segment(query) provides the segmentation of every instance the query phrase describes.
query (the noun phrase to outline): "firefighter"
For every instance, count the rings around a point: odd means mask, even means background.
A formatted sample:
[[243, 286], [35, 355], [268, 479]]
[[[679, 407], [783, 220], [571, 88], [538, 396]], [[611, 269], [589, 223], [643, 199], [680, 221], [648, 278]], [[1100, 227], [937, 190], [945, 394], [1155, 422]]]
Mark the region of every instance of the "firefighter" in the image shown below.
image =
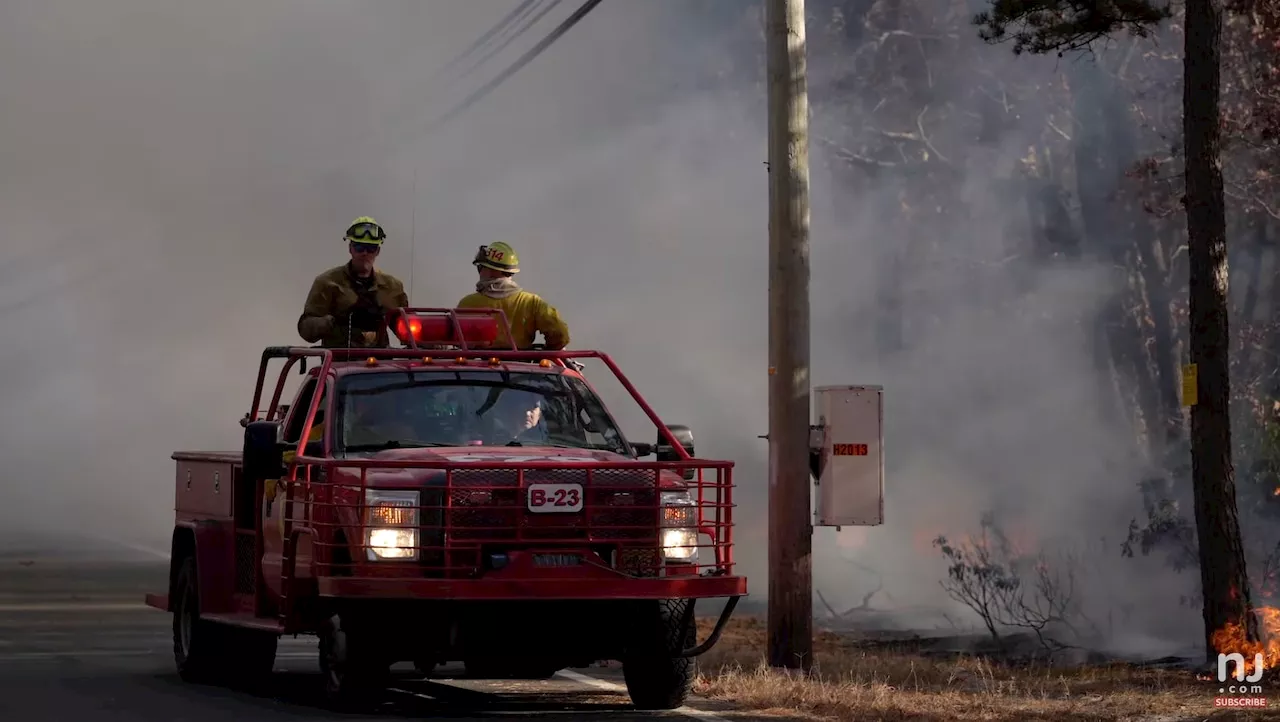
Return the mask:
[[[523, 290], [513, 279], [514, 274], [519, 272], [519, 259], [512, 247], [502, 241], [489, 245], [480, 247], [472, 262], [476, 266], [479, 276], [475, 292], [462, 298], [457, 304], [457, 308], [501, 308], [510, 324], [513, 337], [517, 348], [523, 350], [532, 348], [536, 333], [541, 332], [548, 350], [565, 349], [570, 339], [568, 328], [556, 309], [536, 294]], [[507, 339], [501, 338], [492, 345], [497, 348], [511, 343]]]
[[387, 235], [373, 218], [365, 216], [356, 219], [347, 230], [344, 239], [349, 245], [350, 262], [321, 273], [314, 280], [297, 323], [298, 334], [309, 343], [318, 343], [325, 348], [385, 348], [389, 346], [389, 337], [385, 322], [388, 314], [398, 308], [410, 306], [402, 281], [390, 274], [373, 268]]
[[483, 434], [488, 445], [505, 445], [509, 444], [536, 445], [547, 441], [547, 428], [543, 418], [543, 398], [535, 393], [513, 389], [495, 389], [477, 414], [481, 419], [485, 430]]

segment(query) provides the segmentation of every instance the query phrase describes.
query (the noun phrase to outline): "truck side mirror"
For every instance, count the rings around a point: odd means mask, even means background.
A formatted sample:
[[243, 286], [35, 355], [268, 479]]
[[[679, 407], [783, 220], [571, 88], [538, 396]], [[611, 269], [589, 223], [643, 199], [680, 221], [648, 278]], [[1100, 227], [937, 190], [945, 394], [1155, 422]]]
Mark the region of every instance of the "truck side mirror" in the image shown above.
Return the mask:
[[264, 479], [279, 478], [283, 471], [283, 463], [281, 447], [279, 443], [280, 421], [250, 421], [245, 427], [243, 454], [244, 475], [249, 479]]
[[[695, 456], [695, 450], [693, 434], [689, 427], [682, 425], [668, 425], [668, 429], [675, 438], [690, 456]], [[660, 433], [654, 449], [658, 461], [678, 461], [682, 459], [677, 451], [668, 444]], [[696, 475], [696, 469], [684, 469], [683, 478], [691, 481]]]
[[[690, 456], [695, 456], [695, 451], [693, 433], [689, 427], [682, 425], [668, 425], [668, 429]], [[665, 440], [660, 433], [654, 449], [660, 461], [673, 461], [681, 459], [679, 455]]]
[[655, 445], [644, 442], [631, 442], [631, 446], [635, 452], [636, 456], [641, 458], [654, 454]]

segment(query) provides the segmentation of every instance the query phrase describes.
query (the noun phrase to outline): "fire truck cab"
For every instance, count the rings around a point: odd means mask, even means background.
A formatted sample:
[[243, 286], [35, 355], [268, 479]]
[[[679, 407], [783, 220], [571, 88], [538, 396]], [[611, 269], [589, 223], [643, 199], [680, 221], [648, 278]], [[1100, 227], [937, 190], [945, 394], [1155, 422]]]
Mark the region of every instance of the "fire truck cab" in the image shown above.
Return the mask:
[[[147, 604], [173, 614], [174, 659], [184, 680], [264, 678], [272, 669], [281, 635], [316, 635], [326, 692], [335, 703], [363, 697], [384, 687], [392, 664], [412, 661], [425, 671], [445, 662], [462, 662], [474, 676], [536, 678], [603, 660], [621, 661], [629, 696], [640, 709], [671, 709], [683, 705], [693, 680], [695, 657], [711, 647], [748, 585], [733, 561], [732, 462], [697, 459], [690, 430], [664, 423], [609, 357], [597, 351], [512, 350], [510, 328], [500, 309], [404, 309], [390, 319], [406, 347], [374, 350], [274, 346], [263, 351], [240, 451], [176, 451], [175, 519], [168, 590], [147, 597]], [[597, 359], [612, 371], [657, 430], [653, 443], [627, 438], [576, 360]], [[727, 599], [714, 632], [699, 644], [693, 617], [698, 599]], [[295, 371], [303, 382], [286, 405], [282, 390]], [[283, 360], [264, 408], [269, 364]]]

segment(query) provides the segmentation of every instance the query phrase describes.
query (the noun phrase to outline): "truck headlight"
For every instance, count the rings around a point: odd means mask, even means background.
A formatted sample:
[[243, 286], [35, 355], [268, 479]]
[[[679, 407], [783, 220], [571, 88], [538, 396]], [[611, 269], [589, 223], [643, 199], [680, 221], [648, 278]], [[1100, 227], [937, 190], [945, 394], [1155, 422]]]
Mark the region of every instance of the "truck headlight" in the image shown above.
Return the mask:
[[364, 542], [368, 559], [372, 561], [387, 559], [415, 560], [419, 557], [418, 536], [420, 491], [411, 491], [366, 489], [364, 523], [366, 529]]
[[661, 527], [663, 556], [666, 560], [691, 564], [696, 563], [698, 556], [697, 507], [695, 502], [687, 491], [666, 491], [661, 493], [662, 520]]

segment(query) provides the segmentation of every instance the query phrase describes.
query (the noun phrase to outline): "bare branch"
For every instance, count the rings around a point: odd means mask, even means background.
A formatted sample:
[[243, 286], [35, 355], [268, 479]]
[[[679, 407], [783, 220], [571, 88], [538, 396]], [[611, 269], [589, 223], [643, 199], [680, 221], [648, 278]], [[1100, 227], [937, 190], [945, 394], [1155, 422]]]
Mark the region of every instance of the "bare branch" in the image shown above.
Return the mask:
[[896, 167], [896, 163], [874, 159], [861, 153], [857, 153], [827, 138], [820, 136], [814, 136], [818, 142], [829, 149], [838, 158], [854, 164], [879, 168], [885, 168]]
[[820, 602], [826, 609], [831, 618], [836, 619], [841, 617], [827, 601], [820, 590], [814, 590]]
[[928, 137], [923, 126], [923, 119], [930, 106], [926, 105], [917, 116], [916, 123], [920, 138], [929, 150], [931, 150], [941, 161], [949, 163], [949, 159], [939, 151]]
[[1224, 195], [1234, 200], [1251, 205], [1256, 206], [1273, 219], [1280, 220], [1280, 212], [1277, 211], [1259, 197], [1255, 195], [1247, 195], [1239, 191], [1244, 187], [1240, 184], [1224, 180]]
[[[1082, 636], [1071, 619], [1079, 618], [1091, 627], [1097, 629], [1084, 615], [1076, 596], [1075, 558], [1063, 556], [1057, 569], [1052, 568], [1042, 553], [1032, 556], [1019, 555], [993, 522], [984, 519], [981, 533], [975, 538], [960, 544], [953, 544], [940, 536], [933, 542], [949, 561], [948, 578], [941, 584], [951, 598], [967, 606], [977, 614], [995, 642], [1004, 646], [1005, 640], [1000, 631], [1011, 628], [1028, 629], [1049, 654], [1076, 647], [1061, 640], [1056, 632], [1060, 630], [1078, 639]], [[1034, 583], [1029, 586], [1023, 580], [1028, 573], [1033, 575]]]

